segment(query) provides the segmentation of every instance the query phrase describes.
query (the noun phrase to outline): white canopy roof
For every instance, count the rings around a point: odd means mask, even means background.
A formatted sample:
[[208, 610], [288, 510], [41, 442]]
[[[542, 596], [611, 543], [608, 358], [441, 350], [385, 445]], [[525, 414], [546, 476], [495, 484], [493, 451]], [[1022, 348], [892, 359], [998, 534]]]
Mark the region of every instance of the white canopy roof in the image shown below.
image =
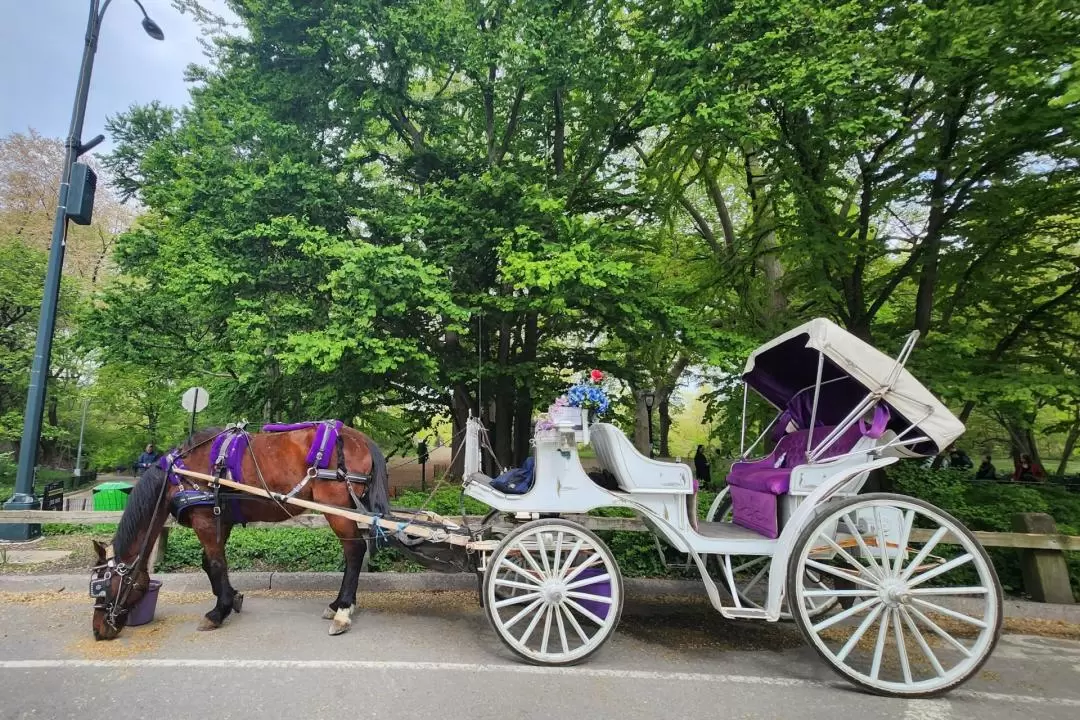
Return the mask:
[[934, 446], [923, 443], [910, 449], [920, 455], [938, 454], [964, 433], [965, 427], [934, 395], [906, 370], [901, 369], [894, 379], [895, 360], [827, 319], [818, 318], [797, 327], [756, 349], [748, 358], [743, 375], [745, 382], [782, 411], [797, 394], [815, 385], [819, 351], [825, 358], [818, 418], [829, 424], [836, 424], [869, 392], [878, 393], [893, 415], [888, 427], [899, 433], [912, 424], [918, 425], [906, 438], [926, 435]]

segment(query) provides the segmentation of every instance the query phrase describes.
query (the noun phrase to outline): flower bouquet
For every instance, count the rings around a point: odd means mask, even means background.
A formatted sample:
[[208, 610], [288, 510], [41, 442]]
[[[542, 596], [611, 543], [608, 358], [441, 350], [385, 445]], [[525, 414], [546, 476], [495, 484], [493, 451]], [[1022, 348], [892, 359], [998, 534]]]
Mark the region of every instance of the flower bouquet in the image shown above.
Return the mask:
[[[591, 370], [582, 381], [572, 386], [549, 407], [548, 420], [543, 422], [544, 429], [561, 425], [573, 427], [578, 442], [588, 443], [588, 428], [592, 414], [601, 415], [609, 409], [610, 403], [602, 385], [604, 374], [598, 370]], [[541, 429], [539, 423], [537, 428]]]

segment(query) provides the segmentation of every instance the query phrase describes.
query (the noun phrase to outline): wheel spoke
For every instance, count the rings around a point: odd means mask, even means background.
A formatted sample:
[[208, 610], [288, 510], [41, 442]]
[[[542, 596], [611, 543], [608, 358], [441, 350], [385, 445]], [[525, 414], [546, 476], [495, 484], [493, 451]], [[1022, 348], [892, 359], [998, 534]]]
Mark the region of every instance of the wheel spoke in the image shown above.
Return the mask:
[[869, 567], [864, 568], [879, 577], [885, 577], [885, 572], [878, 564], [857, 527], [857, 523], [852, 521], [849, 512], [843, 516], [844, 523], [846, 523], [861, 551], [866, 556]]
[[504, 567], [508, 568], [530, 581], [533, 587], [539, 587], [540, 583], [536, 577], [516, 564], [511, 562], [504, 557], [499, 564], [500, 569]]
[[528, 584], [496, 577], [494, 580], [494, 584], [498, 586], [529, 591], [534, 591], [537, 589], [537, 585], [533, 584]]
[[581, 640], [583, 644], [587, 644], [590, 641], [588, 637], [581, 627], [579, 623], [569, 609], [565, 608], [560, 604], [558, 606], [560, 613], [564, 613], [567, 619]]
[[579, 580], [571, 583], [566, 586], [565, 590], [573, 590], [595, 584], [611, 580], [611, 574], [605, 573], [600, 575]]
[[843, 569], [828, 565], [812, 559], [807, 559], [804, 564], [813, 568], [828, 574], [871, 589], [877, 592], [878, 586], [872, 582], [851, 574]]
[[518, 542], [517, 545], [520, 552], [526, 561], [532, 568], [536, 572], [542, 577], [546, 577], [544, 571], [535, 560], [524, 542]]
[[907, 650], [902, 630], [899, 613], [898, 609], [892, 608], [889, 613], [891, 617], [897, 649], [904, 678], [907, 684], [912, 684], [912, 679], [911, 670], [907, 653]]
[[537, 592], [515, 596], [495, 602], [494, 605], [495, 608], [500, 608], [531, 601], [541, 598], [541, 594]]
[[970, 552], [955, 558], [926, 572], [915, 576], [908, 581], [908, 586], [913, 587], [962, 565], [972, 560], [974, 556]]
[[863, 572], [867, 570], [866, 566], [859, 562], [832, 538], [822, 533], [817, 536], [823, 539], [839, 555], [844, 558], [844, 560], [861, 574]]
[[806, 598], [831, 597], [859, 597], [877, 593], [871, 590], [857, 589], [841, 589], [826, 588], [818, 590], [807, 590], [802, 593]]
[[921, 606], [933, 612], [939, 613], [982, 629], [987, 627], [987, 623], [981, 620], [943, 606], [918, 598], [912, 598], [912, 602]]
[[766, 575], [769, 569], [769, 564], [764, 564], [758, 572], [743, 586], [742, 593], [746, 594], [757, 585], [760, 580]]
[[899, 575], [903, 565], [903, 561], [906, 554], [911, 531], [914, 522], [915, 514], [913, 510], [909, 510], [904, 513], [903, 519], [901, 535], [898, 546], [897, 556], [893, 565], [893, 575]]
[[551, 573], [551, 567], [547, 552], [547, 548], [544, 540], [545, 532], [539, 532], [536, 535], [539, 554], [545, 577], [549, 577]]
[[528, 641], [540, 620], [545, 614], [544, 606], [543, 605], [537, 610], [522, 636], [519, 639], [519, 643], [524, 646]]
[[574, 568], [564, 579], [565, 582], [570, 583], [582, 572], [586, 569], [600, 563], [603, 563], [603, 558], [598, 554], [593, 554], [589, 559]]
[[874, 505], [874, 519], [876, 524], [878, 549], [880, 554], [879, 558], [883, 576], [887, 576], [891, 575], [891, 567], [887, 555], [887, 545], [879, 507]]
[[934, 621], [917, 609], [911, 606], [907, 606], [908, 611], [942, 639], [951, 645], [969, 659], [973, 656], [970, 650], [937, 625]]
[[813, 630], [818, 633], [834, 625], [858, 614], [880, 602], [880, 598], [876, 596], [854, 605], [850, 608], [828, 618], [813, 626]]
[[561, 568], [560, 560], [562, 545], [564, 535], [563, 531], [559, 531], [556, 536], [554, 555], [552, 566], [555, 571], [554, 575], [558, 575]]
[[900, 577], [906, 581], [948, 532], [946, 528], [939, 526], [939, 527], [900, 576]]
[[878, 636], [875, 645], [870, 677], [873, 680], [877, 680], [884, 655], [886, 637], [889, 624], [888, 621], [889, 613], [885, 612], [881, 616]]
[[944, 677], [946, 674], [937, 657], [929, 646], [921, 632], [912, 620], [907, 608], [902, 606], [898, 609], [909, 631], [914, 637], [923, 654], [930, 663], [939, 677]]
[[565, 578], [565, 575], [572, 566], [573, 561], [575, 560], [577, 555], [584, 545], [584, 538], [578, 538], [565, 560], [564, 560], [560, 569], [560, 577]]
[[503, 624], [503, 628], [508, 631], [511, 628], [531, 611], [541, 604], [542, 600], [540, 599], [536, 599], [523, 609], [516, 615], [507, 622]]
[[884, 609], [884, 605], [879, 605], [872, 610], [851, 635], [836, 657], [838, 661], [843, 662], [847, 656], [871, 626]]
[[611, 605], [614, 601], [610, 596], [606, 596], [580, 592], [570, 591], [565, 595], [572, 598]]
[[966, 586], [962, 587], [934, 587], [926, 588], [922, 587], [910, 589], [909, 593], [914, 596], [939, 595], [984, 595], [990, 592], [988, 588], [980, 586]]
[[600, 626], [603, 626], [605, 621], [588, 610], [571, 598], [567, 598], [564, 603], [575, 610], [591, 621]]
[[559, 634], [562, 650], [564, 654], [569, 652], [569, 645], [562, 613], [561, 606], [556, 604], [554, 607], [554, 613], [557, 623], [557, 627]]
[[552, 622], [553, 608], [550, 604], [546, 607], [545, 618], [545, 625], [542, 637], [541, 646], [541, 653], [547, 654], [548, 650], [548, 646]]
[[733, 573], [737, 573], [759, 564], [767, 563], [770, 558], [766, 556], [758, 556], [760, 557], [755, 557], [748, 561], [740, 565], [734, 567], [732, 571]]

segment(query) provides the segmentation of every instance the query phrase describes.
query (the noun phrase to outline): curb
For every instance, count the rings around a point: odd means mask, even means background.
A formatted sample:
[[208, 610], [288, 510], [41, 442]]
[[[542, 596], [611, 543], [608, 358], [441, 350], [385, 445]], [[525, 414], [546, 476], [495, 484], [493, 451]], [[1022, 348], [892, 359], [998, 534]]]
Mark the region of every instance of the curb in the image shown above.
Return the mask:
[[[477, 575], [465, 573], [441, 573], [435, 572], [401, 573], [388, 572], [384, 573], [360, 573], [359, 589], [363, 592], [420, 592], [477, 591]], [[326, 572], [235, 572], [228, 576], [235, 589], [243, 592], [257, 590], [338, 592], [343, 574]], [[0, 575], [0, 592], [48, 592], [81, 595], [88, 593], [88, 574], [64, 574], [60, 575]], [[628, 598], [643, 599], [660, 599], [672, 597], [707, 597], [704, 587], [699, 581], [634, 578], [624, 578], [624, 587]], [[1042, 603], [1006, 598], [1003, 607], [1004, 617], [1057, 621], [1080, 624], [1080, 604], [1071, 605]], [[185, 593], [210, 591], [209, 581], [203, 573], [163, 573], [153, 576], [161, 581], [163, 591]]]

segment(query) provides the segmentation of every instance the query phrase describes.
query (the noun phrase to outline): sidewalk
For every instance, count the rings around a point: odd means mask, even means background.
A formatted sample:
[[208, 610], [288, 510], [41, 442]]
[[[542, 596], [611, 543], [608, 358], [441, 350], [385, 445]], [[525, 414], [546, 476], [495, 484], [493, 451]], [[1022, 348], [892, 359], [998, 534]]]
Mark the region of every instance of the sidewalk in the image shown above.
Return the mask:
[[[426, 572], [414, 573], [361, 573], [359, 587], [360, 592], [411, 592], [478, 591], [477, 577], [471, 574]], [[229, 575], [232, 585], [239, 591], [262, 590], [338, 592], [342, 577], [342, 573], [312, 572], [234, 572]], [[0, 592], [45, 592], [86, 593], [89, 578], [87, 574], [36, 575], [0, 575]], [[668, 597], [705, 598], [705, 589], [699, 581], [625, 578], [624, 585], [627, 596], [642, 599], [661, 600]], [[1080, 624], [1080, 604], [1067, 605], [1042, 603], [1006, 598], [1003, 607], [1005, 617]], [[164, 573], [153, 576], [162, 582], [162, 590], [183, 593], [210, 591], [209, 581], [204, 573]]]

